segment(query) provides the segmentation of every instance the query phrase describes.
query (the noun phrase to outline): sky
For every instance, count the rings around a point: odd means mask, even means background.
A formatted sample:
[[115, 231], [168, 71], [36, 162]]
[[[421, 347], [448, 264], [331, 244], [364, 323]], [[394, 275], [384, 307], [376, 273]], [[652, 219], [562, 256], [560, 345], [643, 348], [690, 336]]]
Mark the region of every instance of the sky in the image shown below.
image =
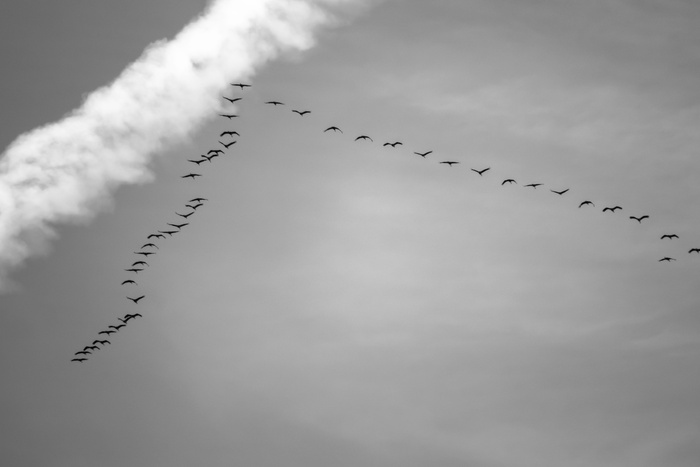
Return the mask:
[[[171, 64], [165, 59], [132, 83], [140, 96], [135, 105], [98, 106], [111, 95], [105, 89], [147, 50], [157, 50], [210, 7], [206, 1], [165, 0], [108, 2], [7, 1], [0, 9], [0, 55], [3, 65], [0, 117], [0, 270], [4, 288], [0, 298], [0, 402], [2, 462], [14, 466], [343, 466], [608, 467], [697, 466], [700, 461], [700, 296], [698, 288], [700, 233], [697, 147], [699, 143], [700, 3], [683, 0], [402, 0], [299, 3], [274, 0], [292, 13], [273, 17], [243, 1], [223, 0], [204, 41], [182, 42], [191, 68], [179, 69], [161, 86], [156, 78]], [[73, 189], [13, 191], [6, 182], [21, 172], [20, 161], [85, 164], [68, 173]], [[180, 221], [190, 223], [173, 237], [154, 240], [158, 248], [140, 274], [126, 273], [149, 235]], [[70, 359], [126, 313], [141, 313], [80, 364]], [[211, 161], [197, 165], [187, 161], [220, 146], [223, 130], [239, 131], [236, 144]], [[219, 43], [225, 12], [236, 26], [257, 13], [260, 22]], [[64, 127], [80, 109], [100, 109], [99, 126]], [[208, 198], [186, 221], [177, 216], [195, 196]], [[242, 90], [227, 84], [241, 80], [253, 86]], [[191, 171], [203, 174], [196, 180], [180, 178]], [[220, 96], [244, 99], [231, 105]], [[146, 295], [137, 305], [125, 298]]]

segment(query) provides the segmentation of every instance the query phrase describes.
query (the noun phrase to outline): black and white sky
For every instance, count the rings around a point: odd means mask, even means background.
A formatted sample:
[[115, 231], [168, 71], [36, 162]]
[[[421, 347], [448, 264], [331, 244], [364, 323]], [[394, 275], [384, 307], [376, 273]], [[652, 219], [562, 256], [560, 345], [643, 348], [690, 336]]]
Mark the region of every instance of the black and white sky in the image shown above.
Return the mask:
[[[688, 251], [700, 247], [700, 158], [700, 3], [689, 0], [352, 0], [89, 1], [10, 0], [0, 7], [0, 129], [0, 399], [2, 464], [16, 467], [155, 466], [310, 466], [643, 467], [700, 465], [700, 254]], [[171, 238], [160, 239], [143, 272], [126, 273], [150, 234], [181, 222], [190, 222]], [[83, 363], [69, 361], [119, 317], [140, 312]], [[226, 153], [198, 166], [187, 161], [221, 146], [226, 129], [241, 133]], [[177, 216], [195, 196], [209, 199], [187, 220]], [[202, 174], [196, 181], [180, 178], [191, 171]], [[253, 86], [242, 90], [227, 84], [243, 81]], [[232, 105], [221, 97], [244, 98]], [[126, 298], [146, 295], [137, 305]]]

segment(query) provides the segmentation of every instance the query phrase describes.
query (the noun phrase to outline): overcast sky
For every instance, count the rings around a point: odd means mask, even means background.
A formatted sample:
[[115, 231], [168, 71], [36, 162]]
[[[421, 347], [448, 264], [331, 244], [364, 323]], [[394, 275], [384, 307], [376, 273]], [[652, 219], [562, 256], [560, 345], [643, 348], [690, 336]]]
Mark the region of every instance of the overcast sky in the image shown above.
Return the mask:
[[[215, 89], [195, 100], [189, 87], [170, 99], [186, 113], [210, 101], [241, 116], [230, 121], [211, 111], [158, 146], [146, 172], [122, 180], [113, 195], [85, 201], [98, 215], [55, 224], [55, 237], [9, 273], [14, 288], [0, 296], [0, 449], [4, 465], [69, 467], [304, 466], [647, 467], [700, 465], [700, 294], [698, 290], [700, 239], [699, 185], [700, 109], [700, 3], [689, 0], [389, 0], [332, 6], [334, 19], [321, 19], [313, 47], [297, 46], [231, 80], [247, 80], [253, 87]], [[0, 103], [0, 146], [3, 153], [22, 133], [62, 119], [97, 89], [110, 83], [154, 41], [172, 38], [207, 7], [205, 0], [83, 1], [13, 0], [0, 7]], [[142, 273], [126, 273], [149, 234], [179, 221], [190, 222], [180, 233], [161, 241]], [[132, 311], [142, 313], [81, 364], [69, 361], [104, 330]], [[237, 143], [219, 157], [197, 166], [187, 161], [220, 146], [221, 131], [238, 130]], [[209, 199], [186, 221], [174, 214], [190, 212], [186, 201], [199, 196]], [[225, 56], [192, 65], [216, 70]], [[244, 97], [234, 108], [219, 96]], [[116, 106], [106, 121], [126, 119]], [[196, 180], [180, 178], [191, 171], [204, 175]], [[144, 295], [137, 305], [125, 298]], [[333, 124], [344, 132], [323, 132]], [[302, 118], [291, 109], [312, 111]], [[640, 223], [628, 216], [650, 216]]]

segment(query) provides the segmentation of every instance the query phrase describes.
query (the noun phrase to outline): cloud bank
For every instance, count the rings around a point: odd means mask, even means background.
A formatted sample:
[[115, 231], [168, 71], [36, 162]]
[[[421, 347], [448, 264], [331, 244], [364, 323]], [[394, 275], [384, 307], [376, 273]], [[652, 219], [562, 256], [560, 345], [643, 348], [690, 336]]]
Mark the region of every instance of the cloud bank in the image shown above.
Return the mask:
[[0, 291], [8, 291], [10, 271], [31, 256], [46, 251], [56, 224], [89, 220], [108, 202], [113, 191], [122, 184], [145, 182], [152, 178], [148, 165], [153, 156], [185, 141], [220, 110], [220, 95], [233, 81], [250, 79], [262, 65], [282, 54], [307, 49], [313, 45], [313, 36], [319, 27], [330, 24], [334, 19], [326, 12], [329, 1], [277, 0], [220, 0], [212, 2], [203, 14], [195, 19], [171, 40], [153, 43], [110, 84], [91, 93], [81, 106], [60, 120], [21, 135], [7, 148], [0, 159]]

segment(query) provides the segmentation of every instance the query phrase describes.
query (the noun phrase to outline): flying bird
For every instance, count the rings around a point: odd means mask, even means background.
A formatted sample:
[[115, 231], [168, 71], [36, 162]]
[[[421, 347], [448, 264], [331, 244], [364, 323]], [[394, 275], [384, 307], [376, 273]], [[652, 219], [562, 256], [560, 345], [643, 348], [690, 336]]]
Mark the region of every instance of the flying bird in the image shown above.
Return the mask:
[[692, 252], [700, 253], [700, 248], [693, 248], [689, 250], [688, 253], [694, 253]]
[[230, 119], [237, 118], [238, 116], [239, 115], [231, 114], [218, 114], [221, 116]]
[[303, 116], [307, 114], [311, 113], [311, 111], [307, 110], [302, 111], [296, 110], [293, 109], [292, 112], [296, 113], [301, 116]]
[[610, 211], [614, 213], [617, 209], [621, 209], [623, 208], [619, 206], [616, 206], [612, 207], [607, 207], [603, 208], [602, 212]]
[[111, 342], [107, 340], [94, 340], [92, 344], [94, 345], [99, 343], [99, 344], [103, 345], [107, 344], [111, 345]]
[[88, 350], [100, 350], [100, 348], [94, 345], [92, 346], [87, 346], [83, 349]]
[[392, 146], [390, 147], [394, 148], [398, 145], [403, 145], [403, 143], [399, 141], [395, 141], [397, 142], [391, 143], [387, 142], [382, 145], [385, 146]]
[[86, 358], [75, 358], [70, 361], [83, 362], [89, 360]]
[[459, 164], [459, 162], [457, 161], [441, 161], [440, 164], [446, 164], [450, 166], [452, 166], [454, 164]]
[[486, 171], [490, 170], [490, 167], [487, 167], [487, 168], [480, 170], [479, 170], [472, 168], [470, 170], [480, 175], [480, 176], [484, 176], [483, 175]]
[[182, 217], [186, 219], [193, 214], [194, 214], [194, 211], [186, 214], [182, 214], [175, 212], [175, 214]]
[[105, 331], [101, 331], [97, 334], [103, 334], [110, 335], [116, 332], [117, 331], [109, 330], [103, 330]]
[[91, 355], [91, 352], [90, 352], [83, 350], [84, 351], [79, 351], [74, 354], [75, 355], [81, 355], [79, 354], [87, 355]]
[[245, 87], [251, 87], [251, 85], [250, 84], [238, 83], [229, 83], [233, 86], [236, 86], [241, 88], [242, 91]]
[[240, 134], [236, 131], [225, 131], [221, 133], [220, 136], [223, 136], [228, 135], [233, 137], [233, 135], [240, 136]]
[[129, 272], [133, 272], [137, 273], [141, 271], [143, 271], [143, 269], [133, 268], [129, 268], [131, 269], [125, 269], [125, 271]]
[[128, 299], [132, 301], [136, 304], [142, 299], [146, 296], [144, 295], [141, 296], [136, 298], [132, 298], [127, 296]]
[[336, 126], [331, 126], [324, 130], [324, 132], [326, 132], [332, 130], [335, 132], [339, 132], [343, 133], [341, 129]]
[[502, 183], [501, 185], [503, 185], [507, 183], [511, 184], [515, 183], [516, 184], [518, 183], [513, 179], [505, 179]]
[[591, 205], [595, 207], [594, 203], [588, 200], [587, 200], [580, 203], [579, 208], [580, 208], [585, 205]]
[[268, 101], [264, 103], [266, 104], [270, 104], [275, 106], [280, 105], [285, 105], [284, 103], [277, 101]]
[[567, 189], [561, 191], [549, 190], [552, 192], [556, 194], [561, 196], [562, 195], [569, 191], [570, 189], [567, 188]]
[[628, 218], [638, 221], [638, 223], [639, 223], [643, 222], [641, 221], [650, 217], [648, 215], [644, 215], [640, 217], [631, 216]]
[[[224, 151], [219, 149], [212, 149], [207, 152], [207, 154], [224, 154]], [[203, 156], [204, 158], [204, 155]]]
[[156, 245], [152, 243], [147, 243], [142, 246], [141, 249], [148, 247], [153, 247], [157, 249], [159, 249], [160, 248]]
[[211, 163], [211, 159], [213, 159], [215, 157], [219, 157], [219, 154], [217, 153], [213, 153], [215, 154], [207, 155], [202, 156]]
[[132, 264], [132, 267], [139, 265], [142, 265], [149, 266], [149, 264], [147, 262], [143, 261], [137, 261]]
[[208, 199], [199, 197], [197, 198], [195, 198], [188, 201], [191, 202], [197, 202], [201, 203], [203, 201], [208, 201]]
[[676, 261], [676, 259], [674, 258], [669, 257], [665, 257], [661, 259], [660, 258], [659, 262], [665, 261], [669, 262], [672, 261]]
[[373, 139], [370, 137], [366, 135], [361, 135], [356, 138], [355, 137], [355, 141], [362, 140], [369, 140], [373, 142]]
[[678, 239], [679, 238], [678, 235], [674, 234], [665, 234], [661, 236], [661, 239], [666, 239], [664, 238], [670, 239], [674, 239], [674, 238]]
[[423, 153], [415, 152], [413, 153], [420, 156], [424, 158], [428, 155], [432, 153], [434, 151], [430, 150], [428, 151]]
[[193, 179], [194, 181], [195, 177], [200, 177], [203, 175], [195, 173], [191, 173], [181, 177], [182, 178], [188, 178], [188, 177]]
[[202, 158], [204, 159], [197, 160], [193, 160], [187, 159], [187, 161], [194, 163], [198, 165], [204, 162], [206, 159]]
[[172, 235], [179, 232], [180, 231], [158, 231], [164, 234], [167, 234], [172, 237]]
[[148, 235], [147, 239], [155, 238], [159, 238], [164, 239], [165, 237], [164, 235], [160, 234], [151, 234], [149, 235]]
[[233, 141], [227, 144], [220, 141], [218, 142], [221, 144], [227, 149], [231, 146], [235, 144], [236, 144], [237, 141]]
[[234, 103], [241, 100], [242, 99], [241, 97], [235, 98], [232, 99], [225, 96], [221, 96], [224, 97], [222, 98], [232, 103]]
[[117, 331], [123, 327], [127, 326], [125, 325], [127, 324], [122, 324], [117, 326], [111, 325], [107, 327], [114, 329], [116, 331]]
[[172, 224], [168, 223], [167, 225], [178, 228], [179, 230], [183, 227], [189, 225], [189, 223], [177, 224]]
[[121, 285], [130, 284], [138, 285], [137, 284], [135, 281], [131, 280], [126, 280], [122, 282]]
[[539, 186], [543, 185], [540, 183], [532, 183], [530, 184], [524, 185], [524, 187], [533, 187], [535, 189]]
[[134, 252], [134, 254], [141, 255], [148, 257], [149, 255], [153, 255], [157, 253], [156, 252], [146, 251], [141, 251], [137, 252]]
[[194, 210], [195, 210], [201, 206], [203, 206], [203, 203], [199, 203], [195, 205], [191, 205], [187, 204], [186, 207], [188, 207]]

